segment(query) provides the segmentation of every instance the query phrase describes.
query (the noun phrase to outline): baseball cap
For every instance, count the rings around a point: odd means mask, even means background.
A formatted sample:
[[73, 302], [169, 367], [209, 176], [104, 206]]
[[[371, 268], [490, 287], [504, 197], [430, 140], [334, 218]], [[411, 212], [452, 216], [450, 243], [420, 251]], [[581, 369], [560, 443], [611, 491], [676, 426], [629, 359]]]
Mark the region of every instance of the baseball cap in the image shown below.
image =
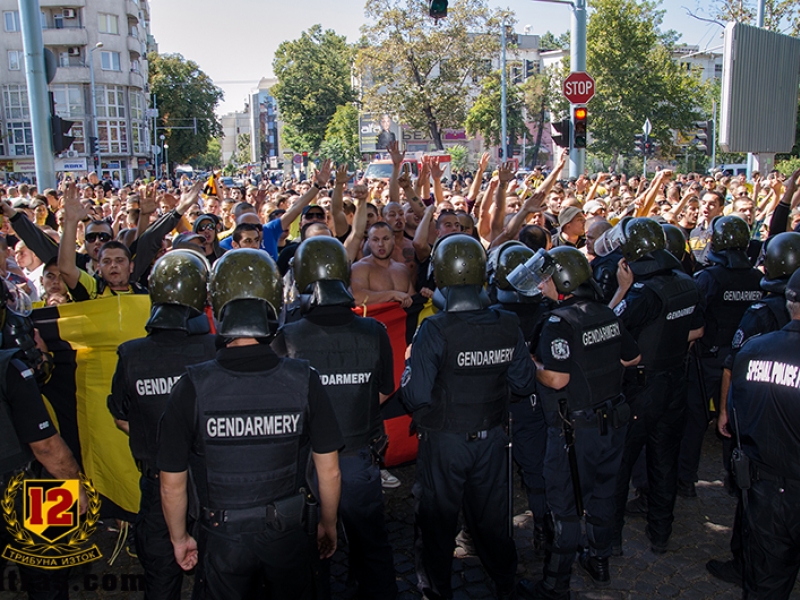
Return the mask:
[[573, 206], [568, 206], [560, 211], [558, 218], [558, 224], [562, 227], [570, 222], [577, 216], [583, 212], [580, 208]]
[[305, 216], [311, 211], [313, 210], [325, 217], [325, 209], [318, 205], [309, 205], [304, 207], [302, 211], [302, 215]]
[[606, 207], [601, 202], [592, 200], [585, 204], [583, 209], [584, 213], [588, 215], [592, 215], [599, 210], [604, 210]]
[[28, 200], [24, 198], [18, 198], [13, 201], [12, 208], [17, 209], [27, 209], [31, 207]]
[[800, 301], [800, 270], [796, 270], [790, 278], [786, 286], [785, 293], [786, 299], [792, 302], [796, 302]]

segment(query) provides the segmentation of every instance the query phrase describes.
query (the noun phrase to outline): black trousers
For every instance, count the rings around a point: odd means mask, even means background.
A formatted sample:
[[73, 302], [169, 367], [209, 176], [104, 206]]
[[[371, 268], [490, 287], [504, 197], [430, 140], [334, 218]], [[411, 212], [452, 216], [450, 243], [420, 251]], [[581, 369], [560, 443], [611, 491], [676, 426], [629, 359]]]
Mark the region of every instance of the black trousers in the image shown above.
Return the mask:
[[241, 523], [233, 531], [225, 525], [211, 529], [204, 525], [200, 527], [198, 538], [199, 560], [193, 599], [224, 600], [254, 599], [285, 600], [311, 600], [313, 588], [312, 561], [316, 552], [316, 541], [299, 526], [287, 531], [279, 532], [268, 527], [255, 526], [249, 531], [242, 531]]
[[510, 405], [510, 411], [513, 417], [512, 435], [513, 439], [513, 459], [517, 463], [528, 498], [528, 508], [533, 513], [535, 526], [542, 526], [547, 511], [545, 493], [545, 485], [543, 473], [547, 434], [547, 427], [543, 411], [539, 402], [533, 407], [528, 397]]
[[759, 480], [753, 482], [751, 488], [745, 492], [748, 496], [748, 506], [743, 515], [743, 539], [745, 566], [744, 573], [745, 599], [774, 600], [789, 598], [800, 570], [800, 480], [785, 480], [769, 481]]
[[[721, 380], [724, 360], [731, 350], [727, 347], [718, 351], [717, 357], [704, 357], [699, 360], [702, 373], [698, 373], [697, 362], [693, 355], [689, 354], [687, 377], [688, 382], [687, 401], [687, 418], [679, 455], [679, 462], [678, 479], [688, 483], [698, 481], [698, 471], [703, 441], [709, 422], [707, 404], [712, 399], [716, 408], [720, 402]], [[700, 380], [701, 375], [707, 398], [703, 396]]]
[[677, 482], [678, 458], [685, 420], [686, 386], [684, 367], [680, 366], [668, 371], [648, 373], [646, 386], [639, 391], [626, 393], [632, 412], [632, 419], [628, 426], [624, 451], [617, 482], [615, 507], [616, 511], [616, 541], [620, 543], [624, 521], [624, 515], [632, 469], [643, 447], [645, 447], [648, 485], [648, 498], [647, 533], [653, 543], [666, 544], [671, 534]]
[[180, 600], [184, 572], [176, 562], [168, 528], [163, 513], [160, 494], [160, 480], [156, 477], [148, 477], [144, 475], [140, 479], [140, 489], [141, 493], [140, 508], [135, 524], [135, 539], [137, 555], [145, 573], [145, 600]]
[[[369, 450], [365, 447], [353, 455], [339, 456], [339, 464], [342, 476], [341, 497], [339, 508], [339, 516], [345, 532], [350, 571], [358, 584], [358, 598], [378, 600], [391, 600], [396, 597], [397, 591], [392, 552], [385, 523], [383, 494], [379, 468], [373, 461]], [[330, 560], [324, 560], [321, 565], [321, 578], [325, 587], [329, 587], [330, 578], [329, 574]], [[324, 597], [331, 597], [329, 592]]]
[[487, 432], [485, 439], [467, 440], [467, 434], [443, 431], [422, 433], [419, 445], [415, 483], [413, 488], [416, 520], [415, 539], [415, 558], [420, 590], [432, 598], [452, 598], [451, 579], [453, 554], [458, 526], [459, 511], [463, 508], [465, 521], [483, 565], [502, 592], [513, 591], [517, 562], [516, 546], [508, 531], [509, 508], [507, 462], [507, 449], [508, 437], [500, 426]]
[[[585, 525], [590, 554], [599, 557], [610, 557], [614, 525], [616, 483], [624, 447], [626, 428], [613, 429], [610, 425], [606, 435], [602, 435], [596, 426], [576, 428], [574, 448], [576, 455], [582, 499], [585, 515]], [[547, 449], [544, 466], [547, 501], [553, 520], [555, 533], [552, 548], [544, 563], [544, 587], [562, 592], [568, 590], [572, 565], [575, 559], [576, 549], [581, 543], [581, 518], [577, 515], [573, 482], [560, 418], [557, 413], [547, 413]]]

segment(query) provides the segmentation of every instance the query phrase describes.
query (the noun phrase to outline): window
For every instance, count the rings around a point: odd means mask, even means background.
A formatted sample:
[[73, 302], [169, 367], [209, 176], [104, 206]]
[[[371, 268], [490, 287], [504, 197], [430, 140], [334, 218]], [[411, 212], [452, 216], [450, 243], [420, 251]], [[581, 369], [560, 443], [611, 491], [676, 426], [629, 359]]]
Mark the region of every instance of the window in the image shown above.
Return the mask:
[[147, 151], [144, 136], [144, 129], [142, 124], [138, 122], [132, 122], [131, 127], [133, 151], [134, 154], [145, 154]]
[[14, 156], [28, 156], [33, 155], [32, 131], [30, 122], [24, 121], [8, 121], [6, 124], [6, 137], [8, 144], [9, 155]]
[[24, 67], [24, 52], [19, 50], [9, 50], [8, 53], [8, 66], [9, 70], [22, 70]]
[[19, 11], [7, 11], [3, 13], [4, 15], [4, 23], [6, 32], [16, 32], [20, 31], [20, 26]]
[[118, 18], [116, 15], [101, 13], [98, 15], [99, 23], [99, 32], [110, 34], [119, 34], [118, 23]]
[[101, 52], [101, 69], [104, 70], [120, 71], [120, 53], [116, 52]]
[[26, 86], [15, 85], [3, 86], [3, 96], [5, 111], [5, 118], [8, 120], [25, 120], [30, 118], [27, 90]]
[[138, 38], [138, 29], [136, 25], [130, 25], [129, 35], [133, 37]]
[[135, 92], [130, 92], [130, 100], [131, 108], [130, 106], [131, 119], [140, 121], [144, 119], [144, 100], [142, 95]]
[[85, 153], [86, 149], [84, 134], [84, 121], [75, 121], [71, 127], [69, 135], [75, 139], [69, 149], [78, 153]]
[[141, 72], [140, 71], [140, 67], [139, 60], [137, 59], [132, 59], [131, 62], [131, 71], [137, 73]]
[[83, 89], [81, 85], [64, 85], [51, 85], [51, 89], [54, 98], [56, 114], [63, 118], [83, 118], [86, 114], [84, 106], [84, 100]]
[[98, 85], [96, 88], [96, 105], [98, 117], [125, 118], [126, 114], [124, 96], [124, 88], [117, 86], [106, 86]]
[[104, 153], [119, 154], [128, 154], [128, 143], [124, 88], [117, 86], [96, 86], [96, 102], [98, 121], [98, 132], [100, 151]]
[[128, 150], [126, 120], [100, 120], [98, 123], [98, 131], [100, 151], [103, 153], [120, 154], [126, 154]]

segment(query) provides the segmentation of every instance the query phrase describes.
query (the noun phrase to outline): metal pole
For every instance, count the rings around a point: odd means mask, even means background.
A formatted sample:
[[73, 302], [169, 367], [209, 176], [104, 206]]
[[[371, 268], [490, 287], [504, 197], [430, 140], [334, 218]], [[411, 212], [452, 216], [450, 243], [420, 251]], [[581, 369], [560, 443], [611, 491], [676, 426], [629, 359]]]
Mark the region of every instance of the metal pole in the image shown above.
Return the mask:
[[93, 155], [94, 165], [94, 169], [98, 176], [101, 177], [101, 170], [98, 121], [97, 116], [94, 65], [93, 54], [95, 50], [103, 47], [103, 42], [98, 42], [95, 47], [91, 48], [89, 52], [90, 74], [90, 85], [93, 132], [93, 136], [95, 139], [95, 151]]
[[504, 18], [501, 27], [501, 137], [502, 159], [504, 161], [511, 160], [507, 155], [508, 148], [507, 139], [507, 88], [506, 65], [506, 23]]
[[[758, 0], [757, 13], [757, 27], [762, 28], [764, 27], [765, 0]], [[747, 168], [746, 175], [748, 180], [752, 178], [752, 174], [754, 170], [754, 164], [756, 161], [756, 156], [752, 153], [747, 153]], [[759, 165], [759, 169], [762, 169], [761, 165]], [[756, 203], [759, 198], [755, 198]]]
[[712, 132], [711, 147], [712, 151], [711, 160], [711, 169], [713, 170], [716, 165], [716, 127], [717, 109], [717, 105], [716, 101], [713, 101], [712, 112]]
[[156, 151], [158, 147], [158, 132], [157, 119], [158, 121], [157, 112], [157, 99], [155, 94], [153, 94], [153, 108], [154, 112], [153, 123], [154, 140], [153, 145], [155, 160], [155, 178], [158, 179], [159, 177], [159, 152]]
[[32, 134], [37, 187], [39, 190], [56, 187], [55, 165], [50, 116], [50, 106], [45, 68], [44, 49], [41, 22], [39, 0], [19, 0], [20, 25], [25, 56], [25, 66]]
[[[570, 72], [586, 72], [586, 0], [575, 0], [571, 12]], [[577, 177], [584, 173], [585, 167], [585, 149], [574, 149], [574, 108], [578, 105], [571, 105], [570, 110], [571, 125], [570, 130], [570, 167], [569, 171], [570, 177]]]

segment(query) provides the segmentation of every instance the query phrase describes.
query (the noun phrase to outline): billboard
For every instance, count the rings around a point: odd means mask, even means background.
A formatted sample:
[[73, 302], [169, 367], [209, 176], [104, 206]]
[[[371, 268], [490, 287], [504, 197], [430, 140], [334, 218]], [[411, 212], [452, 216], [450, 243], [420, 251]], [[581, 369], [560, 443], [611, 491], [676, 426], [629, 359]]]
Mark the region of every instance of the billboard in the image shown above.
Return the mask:
[[389, 142], [402, 140], [402, 132], [396, 118], [386, 113], [381, 114], [371, 113], [362, 113], [359, 117], [359, 135], [360, 151], [363, 153], [373, 153], [385, 151]]

